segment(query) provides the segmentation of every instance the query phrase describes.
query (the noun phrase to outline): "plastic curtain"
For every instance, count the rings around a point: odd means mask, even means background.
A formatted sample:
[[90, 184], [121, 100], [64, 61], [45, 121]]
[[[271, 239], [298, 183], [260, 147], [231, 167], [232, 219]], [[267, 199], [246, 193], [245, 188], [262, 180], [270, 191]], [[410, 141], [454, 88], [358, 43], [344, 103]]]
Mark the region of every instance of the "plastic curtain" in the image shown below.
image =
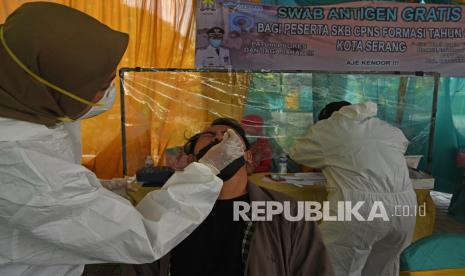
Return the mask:
[[[203, 130], [210, 122], [219, 117], [228, 117], [240, 120], [243, 113], [249, 78], [247, 74], [225, 73], [173, 72], [130, 72], [125, 75], [124, 80], [126, 111], [129, 115], [134, 110], [140, 110], [139, 115], [134, 114], [126, 118], [126, 132], [128, 137], [127, 154], [128, 174], [133, 175], [137, 169], [142, 167], [146, 156], [151, 155], [157, 165], [168, 165], [177, 169], [181, 169], [187, 164], [181, 148], [189, 137]], [[129, 143], [130, 140], [145, 134], [149, 134], [150, 139], [147, 143], [151, 146], [143, 151], [137, 149], [134, 144]]]
[[[210, 72], [183, 71], [179, 70], [174, 72], [127, 72], [124, 81], [128, 115], [136, 104], [141, 113], [150, 113], [151, 117], [129, 117], [126, 122], [128, 137], [135, 137], [145, 131], [150, 132], [151, 144], [150, 154], [158, 164], [171, 166], [177, 169], [182, 168], [182, 154], [179, 147], [183, 145], [188, 137], [199, 132], [214, 119], [220, 117], [230, 117], [240, 120], [252, 120], [244, 123], [249, 138], [251, 142], [254, 159], [268, 160], [267, 168], [264, 164], [255, 164], [265, 171], [278, 171], [278, 161], [282, 151], [278, 143], [286, 139], [289, 144], [296, 138], [307, 133], [308, 128], [312, 126], [322, 108], [330, 102], [344, 100], [354, 103], [370, 101], [378, 103], [380, 118], [402, 129], [411, 142], [408, 151], [408, 155], [426, 155], [428, 150], [433, 94], [434, 78], [430, 76], [423, 77], [378, 75], [334, 75], [297, 72], [270, 73]], [[128, 174], [143, 165], [144, 157], [128, 143]], [[289, 159], [288, 164], [288, 172], [296, 172], [306, 169]], [[424, 167], [427, 158], [422, 161]]]
[[[284, 137], [289, 140], [305, 134], [307, 130], [317, 119], [318, 115], [325, 105], [331, 102], [344, 100], [353, 103], [372, 101], [378, 104], [378, 117], [402, 129], [406, 136], [411, 141], [407, 154], [412, 155], [425, 155], [420, 166], [425, 167], [429, 138], [434, 77], [419, 77], [407, 76], [397, 77], [385, 75], [352, 75], [297, 73], [277, 73], [275, 74], [254, 74], [248, 95], [245, 113], [261, 115], [265, 122], [265, 134], [272, 138], [273, 154], [273, 170], [277, 170], [276, 165], [281, 149], [273, 140], [277, 137]], [[300, 166], [291, 161], [288, 165], [288, 171], [294, 172], [300, 170]]]

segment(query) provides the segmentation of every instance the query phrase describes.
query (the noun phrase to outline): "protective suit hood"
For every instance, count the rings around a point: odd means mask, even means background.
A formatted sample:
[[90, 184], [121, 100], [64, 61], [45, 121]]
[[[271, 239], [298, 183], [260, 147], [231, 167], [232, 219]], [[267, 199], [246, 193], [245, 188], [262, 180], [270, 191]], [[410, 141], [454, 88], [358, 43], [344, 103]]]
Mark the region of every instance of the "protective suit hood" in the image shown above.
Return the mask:
[[78, 144], [72, 132], [76, 125], [62, 124], [50, 129], [44, 125], [0, 117], [0, 248], [10, 248], [0, 252], [0, 275], [49, 276], [81, 275], [85, 264], [105, 262], [128, 263], [145, 263], [152, 262], [164, 255], [177, 245], [197, 227], [209, 213], [222, 187], [222, 181], [214, 175], [207, 166], [195, 162], [186, 167], [183, 172], [176, 172], [160, 190], [154, 193], [149, 193], [135, 208], [124, 198], [102, 187], [96, 175], [79, 164], [80, 153], [73, 148]]

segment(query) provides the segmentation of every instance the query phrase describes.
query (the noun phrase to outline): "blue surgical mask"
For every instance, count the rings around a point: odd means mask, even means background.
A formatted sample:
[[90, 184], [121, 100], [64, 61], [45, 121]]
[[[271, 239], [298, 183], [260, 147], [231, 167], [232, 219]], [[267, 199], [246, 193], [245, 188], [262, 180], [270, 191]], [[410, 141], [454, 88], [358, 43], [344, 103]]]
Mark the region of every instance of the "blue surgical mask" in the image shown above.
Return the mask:
[[219, 48], [222, 42], [222, 39], [209, 39], [210, 44], [215, 48]]

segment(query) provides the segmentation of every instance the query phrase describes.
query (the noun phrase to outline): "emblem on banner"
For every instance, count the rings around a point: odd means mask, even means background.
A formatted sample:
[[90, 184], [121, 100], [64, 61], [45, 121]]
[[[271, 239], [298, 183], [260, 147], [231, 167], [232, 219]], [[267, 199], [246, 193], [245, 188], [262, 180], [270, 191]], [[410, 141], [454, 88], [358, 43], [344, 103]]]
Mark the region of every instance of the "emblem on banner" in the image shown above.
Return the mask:
[[200, 11], [216, 11], [216, 7], [215, 0], [202, 0], [201, 4]]

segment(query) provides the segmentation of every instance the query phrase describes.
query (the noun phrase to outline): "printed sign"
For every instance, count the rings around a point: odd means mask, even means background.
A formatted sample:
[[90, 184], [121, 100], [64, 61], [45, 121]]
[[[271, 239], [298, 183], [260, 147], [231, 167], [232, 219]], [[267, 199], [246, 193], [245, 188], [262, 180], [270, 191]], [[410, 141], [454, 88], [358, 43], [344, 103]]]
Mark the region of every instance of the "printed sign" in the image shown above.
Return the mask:
[[276, 6], [234, 1], [198, 0], [197, 12], [196, 68], [267, 69], [290, 70], [367, 71], [413, 71], [438, 72], [443, 76], [465, 76], [465, 40], [464, 36], [465, 24], [463, 6], [453, 5], [413, 4], [389, 2], [356, 2], [324, 6]]

